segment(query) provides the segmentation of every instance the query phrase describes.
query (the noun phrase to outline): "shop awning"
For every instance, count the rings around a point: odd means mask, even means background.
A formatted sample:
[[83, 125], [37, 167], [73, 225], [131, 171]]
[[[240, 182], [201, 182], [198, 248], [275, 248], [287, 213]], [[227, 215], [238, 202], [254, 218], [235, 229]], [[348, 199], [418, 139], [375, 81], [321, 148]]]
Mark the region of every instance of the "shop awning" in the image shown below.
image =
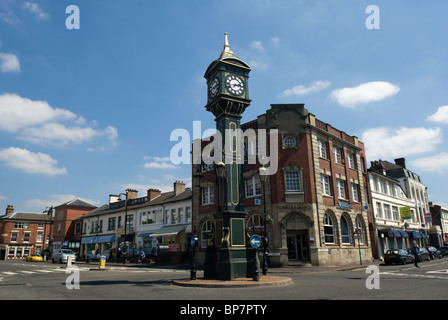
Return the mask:
[[418, 231], [411, 231], [409, 232], [411, 237], [415, 239], [423, 239], [427, 237], [422, 233]]
[[85, 244], [102, 243], [110, 243], [115, 241], [115, 235], [103, 235], [101, 236], [83, 237], [81, 241], [81, 244]]
[[407, 232], [403, 231], [400, 230], [400, 232], [403, 238], [409, 238], [409, 234]]
[[152, 233], [150, 232], [146, 232], [148, 233], [142, 233], [137, 235], [137, 237], [145, 238], [149, 238]]
[[96, 237], [94, 236], [92, 237], [83, 237], [81, 241], [81, 244], [92, 244], [96, 242], [94, 241]]
[[101, 236], [96, 237], [95, 242], [98, 243], [110, 243], [115, 242], [116, 235], [103, 235]]
[[394, 237], [399, 238], [403, 237], [402, 236], [402, 233], [398, 230], [391, 229], [393, 230], [391, 230], [392, 232]]
[[170, 226], [162, 227], [162, 228], [151, 231], [146, 232], [144, 233], [138, 234], [138, 237], [145, 238], [163, 236], [172, 235], [176, 235], [187, 227], [186, 225], [176, 225], [174, 226]]

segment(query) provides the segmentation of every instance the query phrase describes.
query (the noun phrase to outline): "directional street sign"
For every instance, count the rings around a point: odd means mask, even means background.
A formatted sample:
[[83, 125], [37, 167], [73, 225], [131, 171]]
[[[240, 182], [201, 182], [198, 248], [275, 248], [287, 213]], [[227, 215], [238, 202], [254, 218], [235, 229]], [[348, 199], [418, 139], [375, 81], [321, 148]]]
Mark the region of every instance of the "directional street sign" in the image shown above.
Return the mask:
[[256, 235], [253, 235], [250, 239], [250, 243], [252, 247], [256, 248], [260, 247], [262, 242], [260, 236]]

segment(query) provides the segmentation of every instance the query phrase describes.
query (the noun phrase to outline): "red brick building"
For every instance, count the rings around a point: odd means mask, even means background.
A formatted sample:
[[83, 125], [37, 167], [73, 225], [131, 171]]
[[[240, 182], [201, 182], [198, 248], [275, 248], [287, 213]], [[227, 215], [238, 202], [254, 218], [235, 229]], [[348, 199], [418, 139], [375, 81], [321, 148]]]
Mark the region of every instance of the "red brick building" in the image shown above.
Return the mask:
[[[303, 104], [274, 105], [255, 120], [241, 125], [242, 130], [278, 129], [277, 149], [278, 155], [276, 172], [268, 177], [265, 185], [268, 239], [271, 266], [281, 266], [293, 261], [315, 265], [340, 265], [372, 261], [369, 231], [373, 229], [364, 145], [356, 136], [351, 136], [318, 119], [305, 108]], [[213, 215], [217, 210], [217, 202], [218, 196], [213, 166], [193, 165], [193, 176], [201, 179], [193, 179], [193, 229], [200, 241], [199, 263], [203, 262], [209, 239], [213, 237], [215, 224]], [[244, 178], [244, 206], [247, 213], [246, 228], [248, 234], [254, 233], [263, 234], [264, 228], [263, 185], [260, 179], [259, 170], [260, 166], [258, 160], [256, 164], [244, 164], [243, 174]], [[258, 153], [258, 139], [255, 146], [245, 141], [245, 154]], [[268, 137], [268, 151], [276, 145], [270, 145]], [[357, 232], [361, 233], [358, 241]]]
[[51, 215], [39, 213], [14, 212], [14, 209], [12, 205], [8, 205], [5, 215], [0, 217], [0, 260], [18, 259], [22, 259], [31, 254], [39, 254], [48, 248], [52, 223], [52, 219]]
[[79, 253], [82, 233], [82, 220], [74, 220], [77, 218], [86, 214], [97, 207], [79, 199], [75, 199], [55, 207], [54, 208], [54, 225], [52, 235], [52, 249], [58, 249], [63, 247], [72, 249], [74, 251]]

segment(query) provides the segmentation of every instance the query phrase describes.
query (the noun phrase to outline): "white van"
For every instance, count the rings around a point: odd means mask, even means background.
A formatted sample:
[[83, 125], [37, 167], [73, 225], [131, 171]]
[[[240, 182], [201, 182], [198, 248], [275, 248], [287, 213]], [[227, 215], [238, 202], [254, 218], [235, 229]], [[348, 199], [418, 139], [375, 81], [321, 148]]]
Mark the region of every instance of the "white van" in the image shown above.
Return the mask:
[[75, 254], [72, 250], [68, 249], [55, 249], [52, 256], [52, 263], [58, 262], [62, 264], [67, 262], [67, 257], [70, 256], [71, 256], [71, 261], [74, 262], [75, 262], [76, 256]]

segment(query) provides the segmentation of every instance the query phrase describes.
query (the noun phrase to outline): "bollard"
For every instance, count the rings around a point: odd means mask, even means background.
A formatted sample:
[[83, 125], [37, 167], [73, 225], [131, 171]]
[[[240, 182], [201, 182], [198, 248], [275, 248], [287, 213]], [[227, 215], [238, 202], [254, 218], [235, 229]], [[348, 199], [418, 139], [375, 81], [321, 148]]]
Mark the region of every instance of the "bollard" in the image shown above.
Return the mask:
[[70, 268], [72, 265], [72, 258], [71, 256], [67, 256], [66, 264], [66, 268]]
[[260, 279], [260, 264], [258, 256], [258, 253], [256, 248], [254, 248], [255, 253], [254, 264], [254, 268], [253, 281], [259, 281]]
[[105, 267], [106, 260], [106, 256], [102, 255], [100, 259], [99, 269], [100, 267], [100, 269], [104, 269]]

